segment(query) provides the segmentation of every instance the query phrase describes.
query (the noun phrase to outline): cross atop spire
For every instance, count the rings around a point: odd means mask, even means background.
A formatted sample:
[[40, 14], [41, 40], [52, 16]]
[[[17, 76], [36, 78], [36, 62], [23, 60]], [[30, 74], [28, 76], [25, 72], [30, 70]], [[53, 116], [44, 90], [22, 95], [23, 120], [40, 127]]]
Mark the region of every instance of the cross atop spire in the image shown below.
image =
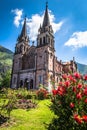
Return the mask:
[[48, 1], [46, 1], [46, 8], [48, 8]]
[[42, 27], [45, 27], [50, 25], [50, 23], [48, 11], [48, 2], [46, 2], [46, 8], [44, 18]]

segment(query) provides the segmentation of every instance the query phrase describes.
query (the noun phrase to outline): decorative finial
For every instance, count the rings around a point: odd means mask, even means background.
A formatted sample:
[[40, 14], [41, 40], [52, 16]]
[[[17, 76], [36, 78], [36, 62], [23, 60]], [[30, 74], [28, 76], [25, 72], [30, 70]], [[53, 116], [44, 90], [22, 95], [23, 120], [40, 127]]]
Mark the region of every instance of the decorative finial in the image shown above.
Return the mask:
[[73, 62], [75, 62], [75, 57], [73, 57]]
[[24, 19], [26, 20], [27, 16], [26, 14]]
[[48, 1], [46, 1], [46, 8], [48, 8]]
[[35, 42], [33, 41], [32, 41], [32, 45], [33, 47]]
[[41, 23], [40, 25], [40, 30], [41, 28]]

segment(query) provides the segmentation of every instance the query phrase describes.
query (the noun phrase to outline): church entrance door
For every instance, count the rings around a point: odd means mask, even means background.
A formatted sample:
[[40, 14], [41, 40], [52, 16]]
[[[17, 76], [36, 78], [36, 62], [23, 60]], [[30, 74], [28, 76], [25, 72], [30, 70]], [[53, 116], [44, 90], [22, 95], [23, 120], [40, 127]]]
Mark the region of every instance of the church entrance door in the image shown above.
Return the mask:
[[21, 80], [20, 83], [20, 87], [23, 87], [23, 80]]
[[24, 83], [24, 87], [28, 90], [28, 86], [29, 82], [27, 78], [26, 78]]
[[33, 79], [31, 79], [30, 82], [30, 89], [33, 89]]

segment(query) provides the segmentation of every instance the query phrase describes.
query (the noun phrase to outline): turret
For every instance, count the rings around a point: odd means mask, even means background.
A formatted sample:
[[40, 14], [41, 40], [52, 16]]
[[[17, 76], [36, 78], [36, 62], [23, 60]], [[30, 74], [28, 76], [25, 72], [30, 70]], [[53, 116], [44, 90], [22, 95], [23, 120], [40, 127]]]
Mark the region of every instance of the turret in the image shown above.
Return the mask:
[[27, 34], [26, 20], [26, 19], [25, 17], [24, 22], [21, 33], [18, 37], [17, 39], [17, 43], [15, 49], [15, 54], [21, 54], [19, 53], [23, 54], [28, 50], [29, 46], [28, 43], [29, 45], [29, 38]]
[[54, 39], [52, 25], [51, 27], [50, 22], [48, 10], [48, 4], [46, 1], [46, 7], [43, 21], [42, 26], [40, 24], [40, 27], [38, 31], [37, 43], [37, 47], [39, 47], [43, 46], [48, 45], [52, 48], [54, 49]]

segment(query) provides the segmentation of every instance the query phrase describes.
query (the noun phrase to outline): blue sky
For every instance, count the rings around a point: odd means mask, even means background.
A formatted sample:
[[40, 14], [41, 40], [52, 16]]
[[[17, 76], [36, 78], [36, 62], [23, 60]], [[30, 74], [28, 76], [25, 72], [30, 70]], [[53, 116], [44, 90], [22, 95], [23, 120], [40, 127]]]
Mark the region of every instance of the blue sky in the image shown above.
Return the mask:
[[[50, 14], [50, 21], [53, 27], [55, 39], [55, 43], [56, 55], [60, 61], [61, 58], [63, 61], [67, 61], [72, 59], [74, 55], [76, 61], [80, 63], [87, 64], [87, 0], [48, 0], [49, 16]], [[40, 23], [42, 23], [46, 0], [0, 0], [0, 45], [1, 45], [13, 51], [14, 51], [15, 46], [17, 38], [21, 31], [23, 22], [25, 15], [27, 16], [27, 28], [28, 34], [30, 38], [30, 44], [32, 44], [32, 41], [36, 39], [37, 34]]]

